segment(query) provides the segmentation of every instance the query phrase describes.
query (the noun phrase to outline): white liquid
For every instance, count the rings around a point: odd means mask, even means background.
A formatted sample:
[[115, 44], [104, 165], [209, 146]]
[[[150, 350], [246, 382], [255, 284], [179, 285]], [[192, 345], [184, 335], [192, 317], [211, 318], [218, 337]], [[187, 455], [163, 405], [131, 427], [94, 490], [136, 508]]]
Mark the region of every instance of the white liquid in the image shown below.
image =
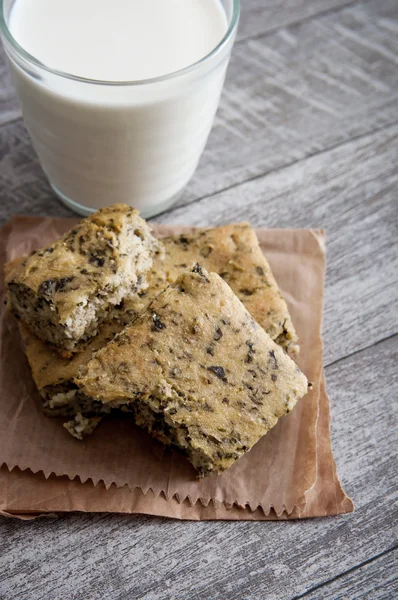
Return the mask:
[[48, 67], [86, 78], [113, 81], [131, 81], [162, 76], [184, 68], [200, 60], [215, 48], [225, 34], [227, 27], [226, 15], [219, 0], [17, 0], [12, 10], [9, 27], [14, 37], [22, 47]]
[[[43, 167], [53, 187], [64, 196], [87, 207], [96, 208], [116, 202], [126, 202], [150, 214], [167, 204], [179, 193], [193, 174], [206, 142], [218, 104], [233, 39], [221, 55], [206, 60], [197, 70], [159, 82], [130, 86], [102, 85], [78, 81], [36, 68], [35, 78], [14, 63], [15, 80], [24, 111], [24, 118]], [[227, 17], [219, 0], [16, 0], [9, 19], [9, 29], [19, 44], [46, 67], [80, 77], [111, 82], [144, 80], [173, 73], [201, 60], [219, 44], [228, 29]]]

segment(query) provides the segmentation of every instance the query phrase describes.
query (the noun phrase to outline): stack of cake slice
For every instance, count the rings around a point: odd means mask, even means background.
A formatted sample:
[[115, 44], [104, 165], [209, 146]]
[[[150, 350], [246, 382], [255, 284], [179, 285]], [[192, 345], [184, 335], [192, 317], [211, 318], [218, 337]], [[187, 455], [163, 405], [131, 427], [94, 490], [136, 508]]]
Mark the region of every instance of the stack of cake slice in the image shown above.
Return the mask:
[[256, 443], [307, 392], [307, 381], [288, 354], [298, 352], [297, 337], [287, 308], [253, 230], [246, 224], [232, 225], [164, 238], [162, 244], [153, 239], [147, 224], [129, 207], [117, 205], [96, 213], [52, 245], [11, 266], [7, 278], [9, 308], [19, 319], [20, 331], [34, 380], [43, 398], [43, 409], [47, 415], [67, 417], [66, 429], [77, 438], [92, 432], [103, 416], [114, 410], [130, 412], [138, 424], [164, 443], [183, 451], [201, 475], [223, 471]]

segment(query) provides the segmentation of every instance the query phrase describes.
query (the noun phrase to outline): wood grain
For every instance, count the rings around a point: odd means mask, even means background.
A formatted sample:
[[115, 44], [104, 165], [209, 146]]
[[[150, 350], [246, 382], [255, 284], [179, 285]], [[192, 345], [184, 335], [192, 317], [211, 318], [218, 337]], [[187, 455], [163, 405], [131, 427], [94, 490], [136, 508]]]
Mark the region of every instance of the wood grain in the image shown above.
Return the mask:
[[395, 366], [398, 356], [398, 336], [330, 366], [326, 372], [331, 399], [333, 444], [343, 481], [356, 504], [356, 511], [351, 516], [286, 523], [263, 523], [235, 522], [196, 523], [113, 516], [70, 516], [27, 523], [4, 521], [0, 523], [3, 534], [0, 544], [0, 596], [10, 600], [56, 600], [88, 598], [93, 599], [124, 600], [128, 597], [145, 600], [209, 600], [230, 600], [286, 599], [302, 594], [394, 546], [397, 542], [397, 531], [395, 526], [397, 488], [395, 463], [398, 453], [397, 434], [392, 406], [398, 392], [398, 374]]
[[398, 597], [398, 549], [396, 548], [391, 551], [352, 570], [346, 574], [342, 575], [327, 585], [306, 594], [298, 596], [295, 600], [302, 598], [309, 600], [356, 600], [359, 596], [363, 598], [372, 598], [372, 600], [390, 600]]
[[398, 256], [396, 243], [398, 234], [398, 213], [396, 201], [396, 190], [398, 182], [397, 158], [398, 136], [398, 124], [288, 167], [185, 207], [170, 211], [155, 220], [164, 223], [210, 226], [228, 222], [248, 220], [256, 227], [327, 227], [328, 265], [326, 283], [324, 330], [326, 364], [372, 344], [398, 331]]
[[340, 8], [358, 3], [358, 0], [313, 0], [309, 3], [308, 0], [275, 0], [271, 1], [257, 0], [241, 0], [241, 17], [238, 38], [239, 41], [263, 35], [277, 29], [283, 28], [298, 22], [301, 22], [320, 15], [328, 14]]
[[72, 212], [61, 204], [51, 189], [39, 164], [36, 154], [31, 145], [28, 134], [21, 121], [7, 124], [0, 128], [0, 186], [1, 192], [0, 215], [0, 223], [3, 223], [15, 214], [47, 214], [53, 216], [76, 216]]
[[19, 117], [21, 113], [19, 104], [18, 103], [6, 60], [6, 56], [1, 41], [0, 42], [0, 126], [4, 123], [14, 120]]
[[398, 120], [398, 37], [394, 28], [398, 13], [398, 3], [394, 0], [380, 0], [370, 3], [362, 3], [236, 46], [230, 68], [221, 104], [207, 148], [194, 178], [181, 199], [182, 204], [294, 162], [358, 136], [367, 133]]

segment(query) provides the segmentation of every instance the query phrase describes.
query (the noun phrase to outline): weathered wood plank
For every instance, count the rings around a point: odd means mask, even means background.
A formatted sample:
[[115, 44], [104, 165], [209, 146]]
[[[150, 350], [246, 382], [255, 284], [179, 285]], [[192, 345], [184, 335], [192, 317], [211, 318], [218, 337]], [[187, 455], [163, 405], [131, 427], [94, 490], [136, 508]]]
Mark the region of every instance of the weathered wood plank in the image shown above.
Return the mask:
[[281, 170], [182, 208], [171, 211], [157, 218], [158, 222], [210, 226], [233, 221], [249, 220], [255, 227], [327, 227], [328, 266], [326, 288], [324, 331], [326, 364], [371, 344], [398, 331], [398, 255], [397, 251], [398, 217], [396, 194], [398, 179], [397, 160], [398, 124], [328, 152], [323, 153]]
[[207, 148], [194, 178], [181, 199], [182, 204], [296, 161], [320, 151], [393, 122], [398, 119], [398, 39], [394, 25], [398, 16], [398, 3], [394, 0], [380, 0], [370, 3], [363, 3], [291, 27], [260, 39], [249, 41], [236, 46], [219, 112]]
[[13, 120], [19, 117], [21, 113], [9, 72], [6, 60], [6, 56], [1, 41], [0, 42], [0, 125]]
[[395, 549], [379, 558], [372, 561], [342, 576], [319, 589], [299, 597], [309, 600], [355, 600], [359, 598], [370, 598], [373, 600], [390, 600], [398, 597], [398, 551]]
[[48, 184], [44, 174], [39, 165], [36, 154], [31, 145], [27, 132], [21, 122], [4, 125], [0, 130], [0, 188], [1, 192], [0, 213], [0, 224], [15, 214], [47, 214], [53, 216], [77, 216], [59, 202]]
[[398, 355], [398, 336], [339, 362], [327, 369], [328, 388], [332, 399], [332, 421], [333, 443], [343, 482], [356, 503], [356, 512], [342, 517], [285, 523], [216, 522], [212, 523], [173, 522], [157, 519], [110, 516], [71, 516], [28, 523], [0, 521], [0, 596], [12, 600], [59, 600], [80, 598], [122, 600], [128, 597], [146, 600], [168, 600], [173, 597], [188, 600], [223, 600], [227, 598], [283, 600], [302, 594], [394, 546], [397, 541], [396, 521], [397, 509], [396, 463], [398, 452], [396, 417], [391, 409], [398, 392], [397, 359]]
[[[236, 46], [221, 105], [209, 143], [196, 174], [181, 198], [180, 205], [289, 164], [358, 136], [367, 133], [398, 120], [398, 38], [394, 30], [394, 17], [398, 19], [398, 3], [394, 0], [379, 0], [371, 3], [363, 3], [300, 24], [260, 39], [244, 42]], [[20, 152], [28, 154], [38, 203], [42, 194], [46, 202], [51, 194], [31, 153], [27, 136], [21, 133], [21, 124], [0, 129], [0, 149], [7, 143], [9, 167], [7, 174], [13, 187], [20, 177]], [[15, 206], [13, 195], [6, 187], [5, 206]], [[34, 213], [39, 209], [31, 204]]]
[[271, 1], [259, 0], [241, 0], [241, 18], [238, 36], [238, 40], [242, 40], [258, 36], [274, 30], [278, 28], [285, 27], [321, 14], [323, 15], [337, 9], [357, 3], [357, 0], [311, 0], [311, 3], [306, 0], [275, 0]]

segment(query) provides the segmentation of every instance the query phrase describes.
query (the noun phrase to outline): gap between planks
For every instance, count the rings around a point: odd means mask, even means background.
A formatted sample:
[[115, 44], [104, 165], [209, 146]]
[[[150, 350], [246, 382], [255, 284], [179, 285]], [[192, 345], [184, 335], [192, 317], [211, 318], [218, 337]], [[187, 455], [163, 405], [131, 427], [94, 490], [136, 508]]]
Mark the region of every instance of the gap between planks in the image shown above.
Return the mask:
[[398, 121], [394, 121], [374, 130], [360, 134], [351, 138], [335, 144], [321, 150], [310, 153], [303, 157], [280, 166], [275, 167], [241, 181], [232, 184], [207, 195], [204, 195], [191, 201], [181, 204], [177, 204], [158, 214], [157, 217], [168, 215], [173, 213], [174, 211], [190, 207], [203, 201], [219, 195], [248, 183], [259, 180], [272, 174], [279, 173], [286, 169], [298, 164], [303, 163], [315, 157], [320, 156], [337, 149], [342, 148], [353, 142], [381, 132], [397, 125], [398, 125]]
[[305, 597], [318, 590], [326, 587], [336, 581], [343, 578], [352, 573], [372, 563], [397, 550], [398, 548], [398, 544], [372, 557], [349, 569], [339, 574], [332, 578], [313, 587], [301, 594], [292, 598], [292, 600], [299, 600]]
[[[175, 211], [189, 207], [211, 198], [219, 195], [248, 183], [261, 179], [269, 175], [277, 173], [298, 164], [303, 163], [314, 157], [322, 155], [339, 148], [342, 148], [351, 143], [367, 137], [367, 136], [379, 133], [391, 127], [398, 125], [398, 121], [393, 121], [371, 131], [363, 133], [327, 147], [321, 150], [312, 152], [303, 157], [265, 171], [232, 184], [221, 188], [209, 194], [204, 195], [182, 204], [177, 204], [157, 214], [155, 218], [171, 214]], [[22, 115], [0, 124], [0, 130], [4, 127], [23, 121]]]
[[375, 347], [387, 341], [396, 337], [398, 338], [398, 331], [397, 331], [374, 342], [368, 346], [366, 346], [355, 351], [339, 358], [331, 362], [324, 364], [324, 368], [332, 367], [339, 363], [356, 355], [366, 350], [370, 350]]
[[18, 123], [19, 121], [23, 121], [22, 115], [11, 118], [7, 121], [1, 122], [0, 125], [0, 129], [2, 129], [4, 127], [12, 125]]
[[[270, 28], [252, 35], [244, 35], [236, 40], [235, 45], [239, 45], [245, 42], [262, 38], [266, 38], [268, 36], [273, 35], [281, 30], [303, 24], [334, 13], [364, 3], [363, 0], [348, 0], [347, 2], [333, 7], [310, 14], [306, 16], [278, 26]], [[374, 0], [368, 0], [367, 3], [376, 1]]]

